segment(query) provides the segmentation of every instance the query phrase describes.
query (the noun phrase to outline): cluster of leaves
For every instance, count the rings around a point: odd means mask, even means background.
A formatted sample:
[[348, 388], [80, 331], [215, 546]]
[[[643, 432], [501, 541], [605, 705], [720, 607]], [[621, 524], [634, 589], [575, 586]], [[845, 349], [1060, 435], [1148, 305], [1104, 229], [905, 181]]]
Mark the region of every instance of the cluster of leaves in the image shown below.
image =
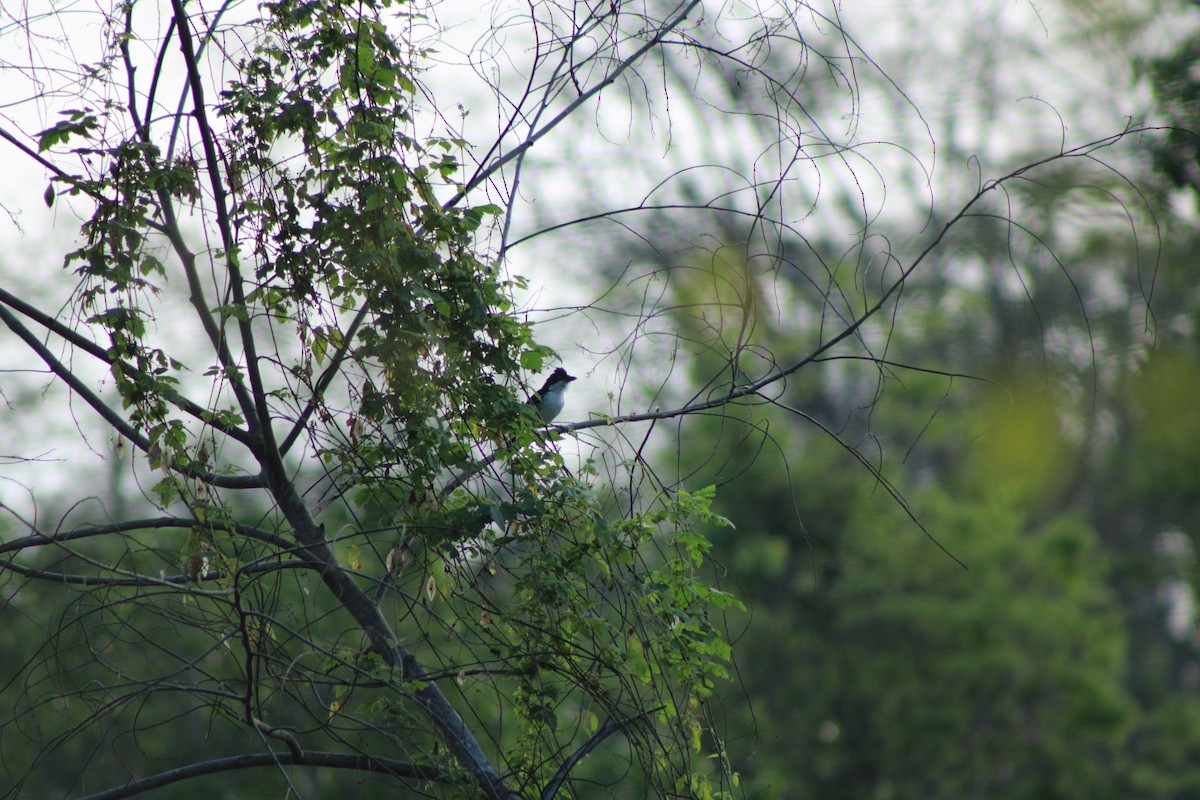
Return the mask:
[[[257, 286], [246, 298], [277, 321], [292, 320], [306, 349], [292, 370], [309, 394], [320, 394], [327, 382], [312, 383], [314, 372], [338, 370], [344, 353], [358, 366], [359, 381], [347, 388], [358, 402], [357, 417], [366, 424], [387, 421], [403, 432], [403, 446], [378, 456], [400, 461], [416, 486], [427, 485], [441, 465], [454, 460], [454, 445], [472, 436], [496, 439], [514, 413], [511, 391], [503, 387], [522, 369], [539, 368], [548, 352], [534, 343], [530, 328], [511, 315], [513, 283], [502, 276], [499, 265], [480, 260], [474, 236], [485, 219], [499, 211], [496, 206], [442, 207], [434, 191], [463, 170], [455, 153], [466, 149], [465, 141], [416, 134], [417, 66], [423, 51], [402, 48], [380, 20], [357, 3], [313, 4], [284, 2], [270, 5], [263, 43], [239, 65], [239, 75], [223, 90], [220, 114], [229, 120], [228, 169], [237, 191], [230, 218], [251, 243]], [[446, 423], [431, 429], [431, 415]]]
[[[490, 525], [467, 550], [443, 556], [446, 601], [456, 619], [470, 622], [470, 633], [457, 627], [456, 638], [472, 637], [476, 652], [517, 654], [506, 661], [510, 674], [496, 679], [521, 721], [509, 760], [521, 786], [546, 786], [560, 767], [560, 754], [567, 742], [598, 741], [619, 729], [647, 777], [647, 785], [661, 791], [683, 781], [707, 786], [709, 767], [695, 759], [712, 746], [704, 705], [716, 681], [726, 678], [729, 647], [708, 617], [738, 602], [699, 580], [707, 544], [696, 527], [723, 522], [710, 511], [711, 493], [682, 494], [652, 513], [615, 521], [601, 514], [592, 496], [571, 478], [541, 487], [553, 504], [545, 513], [515, 521], [502, 529]], [[611, 782], [611, 764], [599, 763], [586, 770], [592, 781]]]

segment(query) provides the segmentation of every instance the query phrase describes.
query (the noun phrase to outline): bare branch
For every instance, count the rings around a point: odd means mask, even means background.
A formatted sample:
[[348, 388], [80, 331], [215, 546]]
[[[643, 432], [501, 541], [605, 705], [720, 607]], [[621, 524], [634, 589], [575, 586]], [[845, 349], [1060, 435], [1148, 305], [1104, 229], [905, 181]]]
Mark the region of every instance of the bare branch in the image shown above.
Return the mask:
[[443, 769], [389, 759], [362, 755], [307, 751], [298, 756], [292, 752], [282, 753], [249, 754], [218, 759], [192, 764], [133, 781], [124, 786], [85, 796], [84, 800], [118, 800], [139, 795], [154, 789], [205, 775], [217, 774], [239, 769], [286, 766], [344, 769], [391, 776], [425, 782], [444, 783], [457, 783], [456, 779]]
[[575, 766], [581, 760], [607, 738], [615, 732], [622, 730], [652, 714], [661, 711], [661, 707], [648, 710], [634, 717], [620, 720], [611, 720], [602, 726], [567, 758], [544, 789], [541, 795], [541, 800], [553, 800]]
[[295, 545], [288, 540], [261, 529], [235, 522], [211, 521], [206, 523], [191, 518], [163, 517], [138, 519], [99, 525], [88, 525], [46, 535], [36, 530], [31, 536], [0, 543], [0, 553], [13, 552], [34, 547], [39, 547], [119, 533], [143, 530], [168, 529], [189, 530], [199, 526], [209, 529], [233, 533], [274, 546], [284, 552], [296, 551]]
[[[127, 439], [144, 452], [149, 452], [152, 443], [135, 429], [122, 417], [97, 396], [74, 372], [55, 357], [7, 308], [0, 306], [0, 319], [61, 379], [112, 427], [118, 434]], [[246, 476], [222, 476], [187, 465], [173, 464], [172, 468], [187, 476], [216, 487], [237, 489], [259, 488], [263, 485], [258, 478]]]

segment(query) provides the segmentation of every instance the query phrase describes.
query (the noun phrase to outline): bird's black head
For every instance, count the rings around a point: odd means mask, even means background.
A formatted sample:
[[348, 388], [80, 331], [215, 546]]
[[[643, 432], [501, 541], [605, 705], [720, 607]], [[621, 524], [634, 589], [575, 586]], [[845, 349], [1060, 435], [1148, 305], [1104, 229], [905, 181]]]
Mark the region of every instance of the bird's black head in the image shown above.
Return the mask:
[[547, 387], [553, 386], [562, 383], [569, 383], [575, 381], [576, 377], [572, 376], [564, 369], [560, 367], [555, 369], [549, 377], [546, 382]]

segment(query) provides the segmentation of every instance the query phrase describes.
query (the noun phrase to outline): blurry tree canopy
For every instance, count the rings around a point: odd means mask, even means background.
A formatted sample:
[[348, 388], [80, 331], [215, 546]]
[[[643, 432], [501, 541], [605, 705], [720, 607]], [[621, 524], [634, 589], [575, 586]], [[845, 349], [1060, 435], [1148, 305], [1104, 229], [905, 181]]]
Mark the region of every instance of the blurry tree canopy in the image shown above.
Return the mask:
[[[828, 360], [819, 375], [799, 376], [781, 401], [695, 423], [680, 442], [704, 440], [708, 448], [682, 464], [698, 483], [717, 485], [717, 510], [737, 527], [713, 532], [713, 554], [751, 609], [727, 620], [742, 683], [717, 689], [728, 729], [757, 733], [728, 739], [730, 757], [754, 797], [1190, 798], [1200, 775], [1194, 765], [1200, 656], [1197, 646], [1197, 398], [1200, 362], [1194, 182], [1182, 179], [1196, 153], [1195, 31], [1200, 28], [1195, 4], [1154, 4], [1174, 20], [1175, 50], [1139, 58], [1115, 48], [1111, 59], [1155, 95], [1138, 113], [1172, 127], [1139, 143], [1137, 159], [1102, 177], [1081, 161], [1061, 160], [1027, 179], [1006, 183], [1005, 207], [958, 225], [909, 280], [886, 342], [887, 361]], [[816, 314], [760, 318], [759, 339], [776, 353], [825, 321]], [[898, 520], [893, 488], [946, 549], [970, 569], [960, 573], [917, 545]], [[1088, 42], [1121, 23], [1080, 3], [1078, 38]], [[960, 119], [1000, 119], [1003, 111], [978, 98], [981, 109], [948, 102], [944, 113]], [[879, 482], [864, 484], [852, 465], [860, 455], [881, 471]], [[1017, 141], [1010, 161], [1027, 164], [1039, 152], [1037, 143]], [[972, 62], [994, 41], [983, 35], [962, 44]], [[876, 225], [877, 237], [904, 242], [904, 227]], [[957, 143], [939, 146], [939, 159], [954, 161]], [[1143, 215], [1145, 225], [1130, 225], [1123, 212]], [[839, 439], [814, 435], [814, 421]], [[690, 300], [698, 280], [675, 295]]]

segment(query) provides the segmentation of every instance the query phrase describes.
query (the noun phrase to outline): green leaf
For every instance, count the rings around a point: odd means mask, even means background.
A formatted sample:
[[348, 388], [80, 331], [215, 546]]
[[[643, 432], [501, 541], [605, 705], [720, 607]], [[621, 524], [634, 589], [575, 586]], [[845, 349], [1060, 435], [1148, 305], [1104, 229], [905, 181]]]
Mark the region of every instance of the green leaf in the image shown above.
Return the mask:
[[544, 355], [541, 351], [533, 350], [526, 350], [521, 352], [519, 357], [519, 361], [521, 368], [532, 372], [541, 372], [544, 362]]
[[167, 507], [180, 497], [178, 484], [175, 476], [168, 476], [159, 481], [152, 486], [151, 490], [161, 507]]
[[97, 115], [84, 111], [72, 110], [61, 112], [69, 118], [57, 123], [39, 134], [38, 145], [39, 152], [44, 152], [77, 137], [90, 139], [92, 132], [98, 129], [99, 121]]
[[220, 316], [245, 321], [249, 320], [249, 310], [244, 306], [236, 304], [226, 304], [214, 308], [212, 311]]

